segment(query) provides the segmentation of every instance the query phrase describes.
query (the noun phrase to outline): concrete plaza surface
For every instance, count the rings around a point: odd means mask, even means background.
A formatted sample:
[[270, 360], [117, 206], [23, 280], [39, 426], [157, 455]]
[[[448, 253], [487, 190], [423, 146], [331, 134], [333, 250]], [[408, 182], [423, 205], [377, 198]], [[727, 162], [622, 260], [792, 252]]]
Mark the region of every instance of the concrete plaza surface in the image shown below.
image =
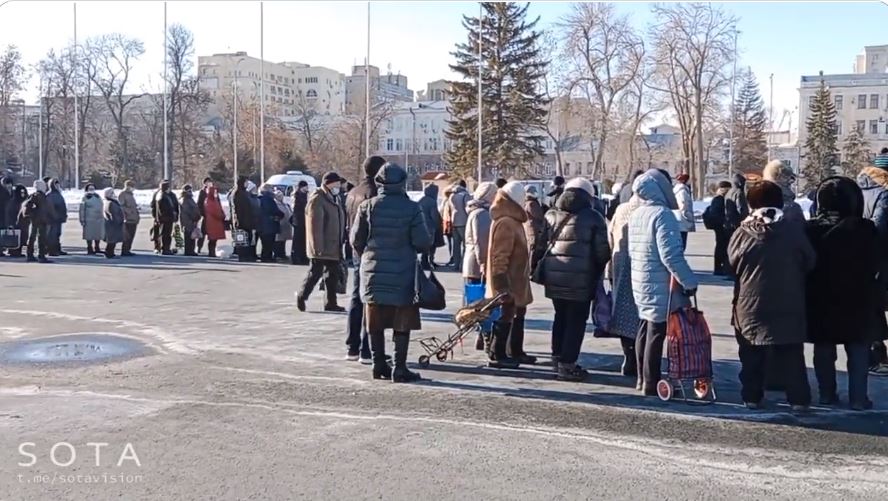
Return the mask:
[[[792, 415], [781, 394], [770, 394], [766, 411], [744, 410], [738, 396], [736, 346], [729, 324], [731, 283], [710, 277], [712, 238], [706, 233], [693, 234], [688, 255], [703, 281], [699, 299], [714, 334], [717, 404], [703, 406], [638, 397], [632, 379], [619, 376], [619, 342], [587, 336], [581, 363], [593, 372], [587, 383], [557, 382], [546, 364], [507, 372], [488, 369], [470, 339], [451, 361], [420, 370], [425, 380], [412, 386], [371, 381], [369, 367], [344, 361], [344, 315], [321, 313], [321, 294], [314, 292], [305, 314], [296, 311], [293, 293], [304, 276], [305, 267], [150, 255], [144, 224], [135, 258], [113, 261], [85, 256], [76, 223], [64, 235], [72, 255], [45, 266], [0, 258], [0, 358], [19, 342], [59, 336], [101, 334], [125, 337], [144, 346], [132, 356], [94, 364], [0, 363], [0, 499], [468, 499], [884, 499], [888, 492], [888, 381], [870, 378], [875, 410], [862, 412], [816, 407], [808, 415]], [[528, 350], [546, 358], [553, 308], [538, 287], [528, 314]], [[460, 302], [462, 280], [454, 273], [441, 273], [452, 306], [445, 312], [424, 312], [424, 335], [445, 335], [453, 330], [449, 317]], [[409, 359], [414, 364], [422, 349], [413, 342]], [[846, 394], [843, 372], [839, 392]]]

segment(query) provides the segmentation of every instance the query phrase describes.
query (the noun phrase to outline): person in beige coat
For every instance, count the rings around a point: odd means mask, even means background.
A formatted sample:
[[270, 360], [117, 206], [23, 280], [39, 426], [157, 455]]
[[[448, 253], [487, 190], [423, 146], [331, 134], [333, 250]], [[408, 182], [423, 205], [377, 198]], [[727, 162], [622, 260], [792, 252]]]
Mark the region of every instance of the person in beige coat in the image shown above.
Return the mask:
[[510, 182], [498, 190], [490, 209], [492, 220], [485, 277], [487, 286], [486, 297], [491, 298], [501, 294], [505, 295], [500, 319], [495, 322], [493, 333], [493, 346], [489, 356], [489, 366], [497, 368], [516, 368], [520, 361], [507, 356], [507, 346], [518, 308], [526, 308], [533, 300], [530, 285], [530, 258], [523, 224], [528, 218], [523, 206], [525, 196], [523, 186], [517, 182]]
[[323, 176], [321, 188], [314, 191], [309, 198], [306, 210], [307, 253], [310, 260], [310, 267], [300, 290], [297, 294], [297, 306], [300, 311], [305, 311], [306, 307], [305, 302], [323, 275], [325, 279], [326, 302], [323, 311], [336, 312], [346, 312], [337, 303], [336, 293], [340, 270], [339, 265], [343, 257], [343, 247], [346, 225], [346, 216], [338, 199], [341, 178], [334, 172], [329, 172]]
[[140, 219], [139, 207], [133, 195], [134, 187], [133, 181], [127, 180], [124, 184], [124, 190], [117, 196], [124, 215], [124, 237], [122, 247], [121, 255], [127, 257], [135, 255], [131, 252], [132, 246]]

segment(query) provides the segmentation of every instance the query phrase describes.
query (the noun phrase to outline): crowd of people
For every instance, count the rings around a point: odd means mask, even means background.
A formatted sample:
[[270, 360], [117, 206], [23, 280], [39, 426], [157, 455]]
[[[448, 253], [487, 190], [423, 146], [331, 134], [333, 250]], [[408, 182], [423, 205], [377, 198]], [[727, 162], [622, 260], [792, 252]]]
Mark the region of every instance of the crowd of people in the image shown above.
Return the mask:
[[[538, 282], [554, 309], [549, 353], [558, 380], [583, 381], [589, 374], [578, 362], [591, 312], [605, 302], [610, 315], [595, 334], [620, 339], [623, 352], [622, 374], [635, 378], [637, 391], [646, 396], [656, 396], [669, 315], [689, 305], [700, 283], [685, 257], [689, 233], [697, 231], [689, 177], [655, 169], [635, 172], [625, 184], [614, 186], [614, 197], [606, 202], [590, 180], [557, 178], [544, 200], [535, 185], [501, 179], [479, 183], [470, 194], [463, 180], [447, 186], [440, 201], [437, 184], [428, 186], [417, 203], [408, 198], [406, 170], [375, 155], [364, 162], [364, 178], [354, 188], [335, 172], [324, 174], [319, 188], [310, 193], [304, 181], [296, 189], [292, 206], [270, 185], [257, 186], [242, 176], [229, 196], [230, 220], [226, 218], [218, 191], [208, 178], [196, 196], [189, 184], [176, 196], [164, 181], [151, 200], [152, 236], [157, 254], [169, 255], [173, 239], [181, 240], [185, 256], [199, 255], [205, 242], [212, 257], [230, 229], [239, 261], [288, 261], [309, 266], [295, 299], [300, 312], [319, 282], [325, 292], [324, 311], [346, 312], [346, 359], [372, 365], [373, 378], [405, 382], [421, 379], [405, 365], [410, 335], [421, 328], [415, 285], [420, 271], [449, 267], [460, 274], [465, 284], [484, 284], [487, 298], [499, 298], [503, 305], [489, 332], [480, 332], [474, 344], [487, 355], [490, 368], [513, 368], [539, 362], [523, 350], [526, 308], [535, 301], [530, 282]], [[885, 306], [888, 270], [888, 150], [854, 180], [839, 176], [823, 180], [813, 196], [816, 208], [808, 220], [794, 198], [792, 170], [778, 160], [764, 166], [761, 180], [749, 186], [743, 174], [720, 184], [703, 216], [704, 226], [715, 233], [713, 275], [733, 281], [732, 321], [742, 367], [739, 377], [746, 406], [759, 409], [766, 389], [782, 388], [794, 410], [806, 409], [812, 402], [804, 355], [804, 343], [814, 344], [814, 366], [821, 405], [839, 404], [835, 364], [839, 344], [847, 353], [848, 405], [853, 409], [871, 409], [866, 386], [869, 375], [888, 375]], [[21, 247], [9, 253], [48, 263], [47, 256], [64, 255], [59, 238], [69, 215], [57, 179], [36, 180], [32, 192], [4, 177], [0, 191], [0, 227], [21, 229]], [[109, 188], [100, 194], [88, 183], [78, 213], [87, 253], [116, 258], [116, 245], [122, 244], [121, 256], [130, 256], [140, 216], [129, 180], [120, 194]], [[384, 331], [393, 331], [394, 357], [386, 355]], [[448, 246], [450, 260], [444, 264], [435, 263], [436, 250]], [[348, 309], [337, 305], [337, 294], [349, 294]]]

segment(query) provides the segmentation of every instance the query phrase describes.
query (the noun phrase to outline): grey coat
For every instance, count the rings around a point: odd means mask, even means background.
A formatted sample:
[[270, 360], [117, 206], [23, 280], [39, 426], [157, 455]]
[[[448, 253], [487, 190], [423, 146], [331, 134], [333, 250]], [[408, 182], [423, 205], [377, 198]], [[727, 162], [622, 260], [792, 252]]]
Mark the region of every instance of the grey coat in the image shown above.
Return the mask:
[[67, 205], [61, 192], [56, 189], [50, 189], [46, 196], [47, 202], [53, 206], [54, 216], [54, 220], [49, 222], [52, 224], [64, 224], [67, 220]]
[[133, 194], [125, 189], [118, 194], [118, 199], [124, 214], [124, 219], [126, 224], [138, 224], [140, 217], [139, 208]]
[[294, 232], [292, 224], [287, 224], [291, 219], [293, 209], [281, 200], [275, 199], [278, 208], [284, 215], [281, 220], [280, 228], [276, 236], [276, 241], [283, 241], [285, 242], [293, 239]]
[[79, 219], [83, 229], [82, 235], [84, 240], [89, 241], [105, 240], [104, 230], [105, 224], [103, 203], [102, 198], [97, 194], [93, 193], [84, 195], [79, 210]]
[[431, 247], [432, 240], [425, 224], [425, 220], [419, 205], [409, 199], [406, 193], [407, 172], [397, 165], [387, 164], [378, 173], [375, 180], [379, 189], [379, 195], [360, 204], [351, 232], [351, 241], [355, 250], [361, 255], [360, 278], [362, 301], [366, 304], [397, 306], [410, 306], [414, 303], [417, 254]]
[[180, 200], [179, 209], [179, 219], [184, 239], [190, 239], [193, 231], [197, 226], [201, 218], [197, 204], [192, 195], [187, 195], [183, 192]]
[[471, 195], [461, 186], [457, 185], [453, 192], [450, 196], [448, 202], [450, 205], [451, 210], [452, 226], [457, 227], [466, 227], [468, 220], [468, 204], [471, 199]]
[[678, 208], [669, 180], [655, 169], [651, 169], [637, 178], [633, 185], [633, 191], [643, 202], [630, 216], [628, 233], [633, 295], [637, 306], [640, 319], [658, 323], [667, 321], [670, 302], [670, 284], [673, 277], [678, 281], [678, 286], [672, 290], [671, 311], [675, 311], [688, 305], [688, 299], [681, 290], [697, 290], [698, 282], [684, 256], [678, 223], [672, 211]]
[[462, 274], [464, 278], [480, 279], [486, 263], [488, 250], [490, 226], [492, 222], [489, 210], [489, 204], [481, 200], [471, 200], [468, 205], [468, 216], [465, 235], [465, 251], [463, 259]]
[[105, 241], [109, 244], [114, 244], [124, 242], [124, 214], [120, 204], [117, 200], [105, 199], [103, 209], [104, 227]]

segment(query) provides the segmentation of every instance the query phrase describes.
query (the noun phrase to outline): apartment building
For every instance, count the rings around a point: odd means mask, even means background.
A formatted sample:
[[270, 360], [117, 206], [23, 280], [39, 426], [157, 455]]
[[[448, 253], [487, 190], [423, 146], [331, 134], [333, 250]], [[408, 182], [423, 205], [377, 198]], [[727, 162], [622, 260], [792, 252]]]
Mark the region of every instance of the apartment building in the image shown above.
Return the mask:
[[352, 69], [352, 74], [345, 79], [345, 112], [351, 114], [364, 112], [366, 101], [367, 72], [369, 74], [371, 99], [373, 103], [394, 101], [401, 102], [414, 102], [414, 92], [408, 88], [408, 80], [406, 76], [399, 74], [393, 74], [389, 71], [387, 75], [381, 75], [378, 67], [371, 65], [367, 68], [363, 65], [355, 65]]

